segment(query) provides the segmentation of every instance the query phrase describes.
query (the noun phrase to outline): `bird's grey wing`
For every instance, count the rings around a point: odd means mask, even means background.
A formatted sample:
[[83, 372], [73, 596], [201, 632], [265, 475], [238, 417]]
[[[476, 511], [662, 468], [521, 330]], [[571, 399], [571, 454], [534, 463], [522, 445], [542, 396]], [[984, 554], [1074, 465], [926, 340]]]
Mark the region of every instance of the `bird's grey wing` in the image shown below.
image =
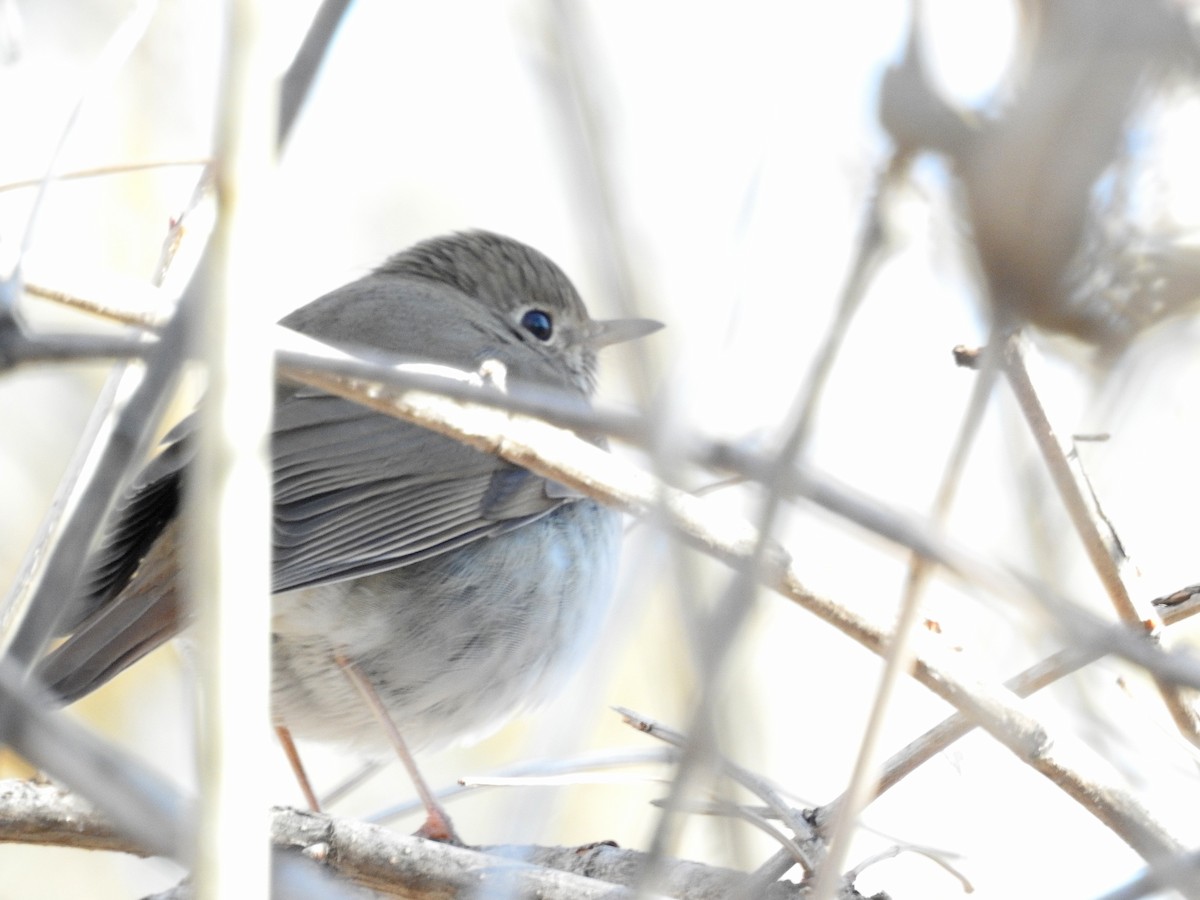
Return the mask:
[[190, 441], [185, 438], [190, 426], [186, 421], [169, 436], [157, 456], [145, 467], [113, 511], [112, 524], [89, 556], [79, 593], [63, 616], [59, 632], [70, 636], [39, 663], [38, 677], [67, 703], [85, 695], [176, 634], [185, 622], [175, 584], [178, 560], [175, 518], [184, 470], [192, 454]]
[[109, 518], [111, 524], [90, 554], [80, 590], [71, 609], [66, 611], [60, 624], [60, 632], [68, 632], [122, 590], [152, 545], [175, 515], [178, 508], [183, 471], [193, 454], [187, 434], [190, 430], [190, 420], [186, 420], [165, 438], [157, 454], [141, 471], [128, 490], [118, 501]]
[[570, 500], [559, 487], [525, 470], [430, 431], [311, 389], [284, 390], [277, 399], [272, 449], [275, 482], [273, 590], [279, 591], [342, 580], [408, 565], [525, 524]]
[[[272, 447], [275, 483], [273, 578], [276, 591], [332, 582], [403, 566], [500, 533], [542, 516], [566, 500], [551, 482], [454, 441], [349, 402], [316, 392], [284, 389], [279, 391]], [[115, 511], [114, 523], [89, 559], [81, 595], [63, 630], [73, 634], [41, 662], [39, 676], [67, 702], [85, 695], [172, 636], [187, 622], [175, 585], [179, 561], [178, 526], [172, 525], [188, 463], [194, 455], [190, 417], [172, 432], [158, 456], [148, 464]]]

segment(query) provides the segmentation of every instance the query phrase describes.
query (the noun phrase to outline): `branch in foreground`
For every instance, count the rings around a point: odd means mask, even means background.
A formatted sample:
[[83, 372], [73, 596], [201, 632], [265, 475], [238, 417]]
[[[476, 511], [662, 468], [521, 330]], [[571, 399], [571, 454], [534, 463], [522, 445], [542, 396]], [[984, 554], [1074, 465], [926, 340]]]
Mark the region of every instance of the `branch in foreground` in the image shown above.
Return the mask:
[[[516, 896], [569, 899], [633, 897], [632, 891], [620, 890], [635, 883], [645, 854], [604, 844], [575, 847], [533, 847], [499, 846], [471, 849], [455, 847], [397, 833], [380, 826], [287, 808], [273, 809], [272, 841], [279, 850], [298, 850], [358, 884], [390, 895], [419, 898], [449, 896], [484, 886], [496, 890], [514, 889]], [[0, 782], [0, 841], [62, 846], [146, 855], [146, 849], [122, 837], [82, 799], [56, 786], [26, 781]], [[701, 900], [730, 897], [746, 884], [747, 874], [687, 861], [674, 861], [668, 866], [665, 887], [670, 896]], [[758, 895], [769, 900], [804, 898], [805, 890], [794, 883], [778, 883]], [[858, 900], [862, 896], [852, 892], [842, 895], [847, 900]]]
[[[825, 852], [823, 840], [803, 811], [797, 810], [786, 802], [778, 790], [765, 779], [719, 756], [718, 762], [724, 774], [763, 800], [772, 814], [783, 822], [805, 846], [800, 846], [786, 838], [782, 842], [794, 862], [801, 864], [807, 874], [813, 873]], [[625, 723], [674, 747], [682, 749], [686, 746], [686, 736], [628, 708], [616, 707], [615, 711], [622, 716]]]

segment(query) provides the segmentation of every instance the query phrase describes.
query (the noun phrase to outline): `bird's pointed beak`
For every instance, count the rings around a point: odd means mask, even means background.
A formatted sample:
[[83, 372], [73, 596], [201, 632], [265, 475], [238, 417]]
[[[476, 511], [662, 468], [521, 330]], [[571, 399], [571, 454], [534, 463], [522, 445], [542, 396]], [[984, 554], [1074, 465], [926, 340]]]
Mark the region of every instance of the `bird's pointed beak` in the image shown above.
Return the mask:
[[648, 319], [631, 319], [594, 320], [591, 324], [591, 330], [588, 343], [596, 349], [646, 336], [664, 327], [663, 323]]

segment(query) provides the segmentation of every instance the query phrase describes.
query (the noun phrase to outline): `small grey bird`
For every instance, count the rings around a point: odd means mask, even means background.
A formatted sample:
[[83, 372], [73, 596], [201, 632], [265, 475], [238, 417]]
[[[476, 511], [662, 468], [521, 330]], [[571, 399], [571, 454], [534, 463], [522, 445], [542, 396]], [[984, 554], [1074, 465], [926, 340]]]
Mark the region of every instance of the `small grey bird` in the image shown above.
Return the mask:
[[[307, 387], [278, 384], [271, 445], [273, 472], [273, 713], [277, 724], [300, 735], [368, 746], [384, 742], [383, 730], [343, 669], [348, 664], [365, 679], [407, 741], [421, 747], [489, 730], [518, 710], [545, 698], [560, 685], [606, 609], [619, 549], [619, 514], [515, 465], [415, 426]], [[591, 398], [598, 349], [660, 328], [647, 320], [593, 321], [565, 274], [540, 252], [508, 238], [482, 231], [431, 239], [393, 256], [376, 271], [293, 312], [281, 324], [342, 349], [378, 352], [476, 370], [488, 359], [504, 364], [508, 379]], [[187, 625], [187, 611], [179, 596], [180, 534], [176, 514], [192, 451], [186, 420], [138, 478], [93, 557], [67, 640], [42, 660], [40, 678], [68, 702], [90, 692]], [[441, 825], [432, 809], [424, 833], [443, 837]]]

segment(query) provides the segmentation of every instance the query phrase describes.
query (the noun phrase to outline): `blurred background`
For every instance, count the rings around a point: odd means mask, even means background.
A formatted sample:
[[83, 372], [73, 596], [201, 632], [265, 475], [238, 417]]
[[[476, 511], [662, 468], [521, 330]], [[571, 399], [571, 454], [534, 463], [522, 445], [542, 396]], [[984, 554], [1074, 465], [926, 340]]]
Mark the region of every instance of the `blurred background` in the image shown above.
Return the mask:
[[[427, 236], [470, 227], [498, 230], [543, 250], [569, 273], [597, 317], [625, 316], [624, 302], [668, 325], [659, 335], [603, 358], [602, 397], [653, 409], [669, 428], [767, 445], [777, 439], [812, 358], [832, 322], [878, 175], [892, 147], [877, 118], [881, 78], [902, 56], [914, 8], [902, 2], [688, 4], [454, 0], [442, 3], [362, 2], [352, 5], [280, 161], [272, 227], [275, 290], [260, 299], [276, 317], [369, 270], [389, 254]], [[114, 77], [97, 77], [99, 55], [133, 3], [2, 0], [0, 7], [0, 110], [5, 124], [0, 187], [40, 177], [80, 95], [88, 95], [56, 167], [59, 174], [127, 163], [172, 163], [147, 170], [58, 182], [48, 190], [24, 264], [25, 280], [121, 306], [140, 302], [170, 221], [187, 205], [211, 142], [222, 21], [214, 3], [160, 0], [144, 37]], [[986, 306], [950, 166], [922, 156], [886, 208], [890, 253], [870, 284], [823, 397], [808, 457], [819, 468], [894, 507], [927, 512], [977, 376], [954, 366], [950, 348], [987, 340]], [[1184, 314], [1150, 328], [1101, 364], [1095, 350], [1069, 338], [1034, 335], [1045, 360], [1036, 382], [1057, 423], [1071, 432], [1111, 436], [1083, 446], [1083, 463], [1139, 572], [1142, 601], [1199, 580], [1200, 323]], [[1139, 870], [1142, 861], [1104, 827], [986, 736], [970, 735], [867, 809], [850, 864], [899, 842], [937, 850], [986, 898], [1099, 895]], [[697, 687], [687, 611], [712, 607], [732, 574], [689, 551], [680, 561], [661, 532], [631, 522], [615, 612], [586, 669], [558, 701], [471, 747], [425, 751], [419, 758], [435, 786], [529, 759], [655, 745], [608, 709], [620, 704], [682, 729]], [[876, 658], [780, 598], [764, 592], [737, 642], [720, 694], [723, 752], [811, 805], [829, 801], [844, 790], [881, 668]], [[1026, 569], [1101, 613], [1108, 607], [1005, 389], [993, 398], [948, 530], [979, 552]], [[1033, 699], [1039, 716], [1095, 746], [1183, 844], [1199, 841], [1197, 754], [1174, 730], [1152, 690], [1120, 663], [1101, 662]], [[10, 584], [35, 536], [106, 374], [103, 365], [31, 365], [0, 376], [0, 584]], [[1142, 102], [1096, 195], [1097, 207], [1123, 214], [1107, 241], [1156, 241], [1187, 262], [1200, 221], [1200, 105], [1186, 80]], [[618, 770], [608, 784], [474, 791], [449, 807], [468, 842], [648, 844], [670, 769]], [[927, 77], [946, 105], [978, 115], [1003, 107], [1028, 3], [934, 0], [920, 4]], [[179, 651], [168, 647], [74, 708], [79, 717], [183, 784], [194, 784], [189, 691]], [[793, 504], [779, 535], [811, 589], [887, 620], [895, 613], [908, 554], [805, 504]], [[164, 861], [0, 844], [0, 898], [131, 897], [171, 886], [182, 873]], [[1042, 620], [938, 579], [922, 613], [984, 678], [1001, 679], [1060, 646]], [[776, 849], [770, 839], [745, 826], [693, 816], [677, 853], [707, 863], [753, 869]], [[921, 855], [903, 854], [867, 869], [858, 888], [902, 898], [960, 897], [961, 884]], [[882, 750], [890, 754], [950, 711], [916, 683], [902, 683], [884, 728]], [[412, 790], [394, 764], [331, 810], [355, 817], [407, 799]], [[0, 190], [0, 257], [10, 266], [27, 225], [35, 190]], [[279, 69], [285, 68], [318, 4], [304, 0], [276, 12]], [[320, 791], [355, 769], [353, 753], [303, 746]], [[38, 327], [86, 328], [81, 315], [28, 297], [21, 309]], [[302, 804], [282, 756], [269, 776], [277, 804]], [[632, 277], [624, 294], [613, 290], [609, 220]], [[757, 510], [756, 492], [736, 487], [712, 494], [741, 515]], [[718, 476], [682, 468], [672, 474], [688, 489], [710, 485]], [[29, 774], [15, 757], [5, 756], [0, 776]], [[1181, 623], [1167, 641], [1185, 644], [1197, 627]]]

